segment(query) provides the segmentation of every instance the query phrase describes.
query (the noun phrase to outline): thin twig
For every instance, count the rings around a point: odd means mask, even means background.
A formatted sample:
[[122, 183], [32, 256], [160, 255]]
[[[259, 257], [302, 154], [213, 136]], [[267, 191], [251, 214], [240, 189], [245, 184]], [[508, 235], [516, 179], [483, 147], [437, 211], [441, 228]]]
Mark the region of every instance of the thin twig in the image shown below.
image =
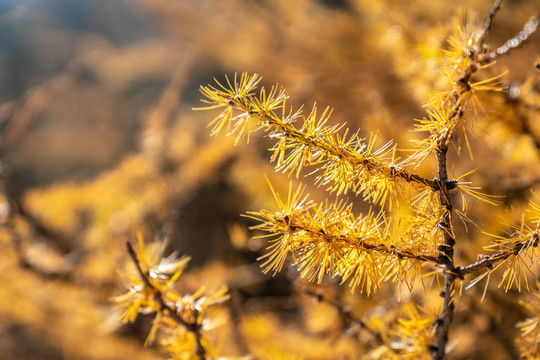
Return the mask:
[[484, 26], [483, 31], [480, 37], [478, 43], [480, 47], [484, 42], [488, 32], [489, 32], [491, 25], [493, 19], [497, 11], [499, 10], [500, 6], [500, 0], [496, 0], [493, 6], [489, 12], [488, 11], [486, 22]]
[[[245, 113], [249, 114], [249, 116], [258, 115], [262, 125], [268, 129], [273, 128], [284, 137], [293, 139], [314, 149], [321, 150], [328, 155], [342, 159], [347, 162], [354, 168], [379, 168], [379, 171], [389, 174], [394, 181], [400, 179], [428, 187], [435, 191], [439, 188], [437, 183], [433, 180], [428, 179], [416, 174], [411, 173], [400, 167], [395, 165], [389, 165], [383, 161], [372, 159], [368, 160], [364, 158], [361, 161], [353, 156], [343, 156], [343, 150], [342, 148], [318, 139], [312, 136], [301, 129], [298, 129], [288, 122], [284, 122], [273, 113], [250, 109], [250, 105], [245, 103], [254, 101], [250, 96], [248, 100], [233, 98], [229, 98], [227, 106]], [[221, 103], [208, 102], [208, 103], [221, 106]]]
[[409, 250], [401, 249], [393, 245], [388, 246], [388, 245], [381, 243], [375, 243], [368, 241], [371, 239], [359, 238], [352, 238], [346, 235], [339, 235], [329, 234], [323, 229], [314, 229], [307, 226], [301, 222], [289, 220], [288, 226], [291, 232], [301, 231], [306, 233], [313, 237], [321, 237], [325, 238], [327, 242], [335, 244], [342, 243], [344, 246], [353, 247], [361, 251], [373, 252], [403, 258], [420, 261], [427, 261], [437, 266], [444, 265], [444, 263], [440, 257], [424, 254], [416, 254]]
[[522, 30], [514, 37], [505, 42], [505, 43], [490, 54], [490, 58], [494, 58], [508, 53], [512, 50], [522, 45], [530, 36], [536, 32], [538, 25], [538, 16], [532, 16], [524, 26]]
[[365, 330], [380, 344], [385, 344], [382, 334], [368, 325], [363, 320], [352, 315], [352, 313], [349, 308], [343, 305], [336, 301], [329, 299], [325, 297], [320, 293], [307, 288], [306, 287], [303, 291], [305, 294], [314, 297], [319, 302], [327, 303], [336, 309], [340, 315], [347, 319], [351, 323], [356, 325], [360, 328]]
[[482, 259], [474, 263], [464, 266], [459, 266], [455, 268], [455, 274], [461, 277], [465, 275], [469, 274], [485, 269], [490, 269], [497, 262], [505, 260], [511, 256], [517, 255], [525, 249], [532, 247], [538, 247], [540, 238], [538, 234], [533, 234], [533, 243], [529, 238], [521, 242], [517, 242], [512, 248], [501, 251], [490, 256], [486, 256]]
[[164, 294], [151, 283], [148, 277], [148, 274], [143, 271], [140, 265], [137, 254], [130, 242], [126, 242], [128, 253], [134, 263], [141, 278], [147, 287], [152, 290], [159, 305], [159, 312], [166, 312], [174, 320], [186, 328], [190, 332], [193, 334], [196, 342], [196, 353], [199, 360], [206, 360], [206, 352], [202, 344], [201, 326], [198, 322], [198, 312], [195, 310], [194, 322], [192, 323], [185, 321], [182, 316], [180, 316], [175, 306], [166, 302]]
[[3, 193], [6, 198], [9, 205], [9, 217], [18, 216], [24, 219], [33, 229], [36, 233], [40, 235], [63, 254], [67, 254], [73, 252], [73, 246], [70, 239], [52, 229], [42, 222], [26, 209], [22, 199], [22, 195], [19, 182], [13, 167], [1, 158], [0, 153], [0, 193]]
[[430, 188], [435, 191], [438, 191], [440, 187], [436, 180], [431, 180], [423, 177], [416, 174], [403, 171], [400, 171], [396, 172], [395, 176], [403, 179], [408, 182], [412, 182], [424, 185]]

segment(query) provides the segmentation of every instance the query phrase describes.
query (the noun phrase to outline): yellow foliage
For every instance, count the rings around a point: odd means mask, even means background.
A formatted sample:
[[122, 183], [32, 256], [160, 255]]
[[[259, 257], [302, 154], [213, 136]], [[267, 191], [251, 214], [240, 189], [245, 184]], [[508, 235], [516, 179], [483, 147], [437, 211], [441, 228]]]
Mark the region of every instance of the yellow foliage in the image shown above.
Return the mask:
[[[540, 92], [536, 37], [537, 19], [533, 2], [496, 2], [486, 16], [475, 16], [460, 8], [462, 4], [486, 13], [490, 4], [482, 1], [303, 0], [299, 1], [203, 0], [194, 1], [138, 0], [134, 2], [77, 2], [72, 8], [91, 7], [90, 30], [71, 27], [58, 11], [16, 5], [0, 15], [0, 25], [16, 50], [3, 53], [2, 84], [7, 86], [0, 103], [0, 244], [3, 250], [0, 260], [0, 347], [5, 357], [27, 359], [278, 359], [372, 359], [513, 358], [538, 359], [538, 266], [540, 157]], [[211, 82], [200, 88], [207, 113], [193, 111], [198, 84]], [[68, 178], [67, 158], [77, 166], [80, 175]], [[140, 233], [138, 246], [124, 247]], [[121, 20], [109, 15], [123, 8]], [[52, 20], [54, 30], [39, 27]], [[111, 297], [119, 310], [111, 314]], [[528, 293], [519, 304], [517, 292]], [[46, 68], [56, 73], [36, 74]], [[89, 148], [88, 158], [77, 158]]]

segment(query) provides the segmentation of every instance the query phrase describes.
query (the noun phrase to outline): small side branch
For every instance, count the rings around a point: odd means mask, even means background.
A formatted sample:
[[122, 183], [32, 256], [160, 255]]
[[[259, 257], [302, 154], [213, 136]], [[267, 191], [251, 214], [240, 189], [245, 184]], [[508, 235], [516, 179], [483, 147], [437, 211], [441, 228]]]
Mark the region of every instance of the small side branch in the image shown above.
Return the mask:
[[141, 278], [147, 287], [155, 291], [157, 291], [153, 285], [148, 279], [148, 274], [147, 274], [143, 271], [141, 267], [136, 253], [133, 247], [130, 242], [126, 242], [126, 246], [128, 251], [128, 253], [134, 264]]
[[505, 42], [505, 43], [489, 55], [492, 58], [506, 54], [511, 51], [511, 50], [520, 46], [536, 32], [538, 25], [538, 16], [532, 16], [529, 20], [524, 26], [522, 30], [514, 37]]
[[325, 303], [330, 305], [335, 308], [342, 317], [346, 319], [349, 323], [354, 324], [360, 328], [366, 331], [374, 338], [377, 343], [381, 344], [385, 343], [383, 336], [380, 332], [372, 328], [361, 319], [353, 316], [350, 309], [336, 301], [324, 297], [322, 293], [314, 291], [305, 287], [304, 292], [305, 294], [313, 297], [319, 302]]
[[[400, 179], [420, 185], [429, 187], [436, 192], [439, 188], [438, 184], [434, 181], [409, 172], [394, 165], [390, 165], [374, 158], [367, 159], [363, 157], [363, 154], [356, 154], [353, 148], [344, 149], [344, 147], [328, 142], [327, 139], [321, 140], [295, 127], [289, 123], [285, 123], [280, 119], [272, 114], [266, 113], [261, 113], [262, 120], [263, 125], [269, 128], [273, 128], [283, 134], [284, 138], [295, 139], [298, 144], [306, 144], [314, 150], [310, 153], [314, 154], [321, 150], [329, 156], [345, 159], [353, 168], [360, 168], [377, 169], [382, 173], [387, 173], [395, 179]], [[246, 111], [241, 106], [233, 105], [228, 105], [242, 111]], [[318, 164], [319, 159], [313, 163]]]
[[0, 152], [0, 191], [6, 198], [9, 205], [9, 217], [19, 216], [25, 220], [32, 228], [36, 233], [40, 235], [63, 254], [67, 254], [73, 251], [73, 246], [68, 238], [60, 234], [43, 223], [24, 207], [20, 185], [13, 167], [2, 159], [2, 155]]
[[206, 352], [202, 344], [201, 326], [198, 322], [198, 313], [195, 314], [193, 323], [185, 321], [179, 313], [177, 308], [173, 305], [167, 302], [163, 293], [153, 285], [149, 279], [149, 275], [142, 270], [137, 254], [130, 242], [126, 242], [128, 253], [136, 267], [137, 271], [147, 288], [153, 291], [159, 306], [159, 312], [163, 312], [170, 316], [176, 322], [185, 327], [185, 329], [193, 334], [196, 342], [196, 353], [199, 360], [206, 360]]
[[521, 242], [517, 242], [512, 248], [496, 253], [490, 256], [486, 256], [480, 260], [474, 263], [464, 266], [459, 266], [455, 268], [455, 272], [457, 276], [462, 277], [469, 274], [485, 269], [491, 270], [494, 264], [500, 261], [503, 261], [507, 259], [512, 256], [516, 256], [524, 250], [524, 249], [532, 247], [538, 247], [539, 245], [540, 237], [537, 235], [533, 235], [532, 243], [530, 239]]
[[488, 11], [486, 22], [484, 26], [483, 31], [479, 39], [478, 45], [482, 45], [483, 44], [488, 33], [490, 29], [492, 21], [497, 11], [499, 10], [500, 6], [500, 0], [496, 0], [493, 6], [489, 12]]
[[[293, 173], [298, 177], [303, 167], [314, 166], [326, 169], [319, 174], [317, 181], [321, 184], [330, 185], [330, 190], [345, 194], [350, 188], [357, 193], [363, 193], [368, 200], [374, 202], [385, 199], [392, 182], [404, 181], [437, 191], [439, 186], [433, 181], [412, 173], [389, 160], [394, 158], [396, 148], [389, 143], [378, 149], [374, 148], [376, 136], [372, 136], [367, 142], [356, 134], [339, 136], [338, 131], [344, 127], [338, 125], [330, 126], [326, 124], [331, 114], [331, 110], [327, 108], [322, 114], [318, 115], [315, 105], [309, 115], [303, 116], [301, 110], [277, 115], [275, 110], [284, 108], [286, 96], [284, 92], [274, 87], [268, 92], [262, 87], [259, 98], [252, 95], [260, 78], [256, 75], [250, 76], [243, 74], [239, 80], [235, 77], [234, 83], [228, 82], [228, 88], [218, 83], [219, 88], [211, 86], [201, 87], [201, 91], [206, 98], [202, 101], [211, 105], [197, 110], [223, 108], [222, 113], [211, 123], [213, 135], [227, 128], [228, 135], [236, 134], [235, 144], [246, 136], [248, 141], [253, 128], [262, 129], [268, 132], [270, 137], [279, 139], [273, 149], [272, 161], [277, 163], [276, 167], [278, 171]], [[300, 119], [304, 121], [299, 129], [293, 123]], [[375, 183], [388, 182], [388, 186], [375, 186]]]
[[328, 232], [323, 228], [317, 230], [298, 221], [293, 221], [289, 220], [288, 227], [291, 232], [305, 232], [310, 239], [323, 238], [325, 242], [334, 244], [337, 246], [341, 245], [344, 250], [347, 249], [355, 248], [359, 250], [377, 253], [386, 255], [395, 256], [401, 259], [407, 259], [419, 261], [426, 261], [438, 266], [443, 265], [440, 257], [424, 254], [418, 254], [406, 249], [401, 249], [393, 245], [388, 245], [378, 242], [371, 242], [370, 239], [358, 238], [351, 238], [346, 235], [336, 235]]
[[411, 182], [419, 184], [426, 186], [430, 188], [434, 191], [439, 191], [440, 187], [437, 181], [425, 178], [416, 174], [410, 173], [402, 170], [398, 170], [397, 171], [395, 167], [391, 167], [391, 174], [404, 180], [407, 182]]

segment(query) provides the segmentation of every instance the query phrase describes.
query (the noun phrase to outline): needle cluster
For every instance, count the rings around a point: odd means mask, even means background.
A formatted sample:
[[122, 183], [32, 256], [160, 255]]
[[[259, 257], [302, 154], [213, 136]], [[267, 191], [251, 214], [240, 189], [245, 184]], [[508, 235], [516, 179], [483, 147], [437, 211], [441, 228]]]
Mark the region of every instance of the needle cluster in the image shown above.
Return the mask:
[[[469, 274], [480, 273], [470, 286], [499, 268], [505, 268], [500, 285], [506, 292], [513, 286], [529, 288], [526, 275], [538, 264], [538, 202], [531, 202], [531, 214], [510, 237], [495, 237], [486, 249], [494, 252], [474, 263], [462, 266], [457, 265], [454, 256], [456, 245], [455, 218], [468, 222], [467, 212], [470, 199], [497, 206], [498, 202], [464, 179], [469, 173], [454, 179], [449, 177], [447, 159], [451, 144], [456, 144], [458, 153], [464, 145], [473, 157], [468, 134], [481, 107], [481, 95], [502, 92], [501, 80], [505, 72], [493, 74], [491, 70], [497, 59], [523, 44], [537, 30], [538, 17], [531, 17], [521, 32], [496, 49], [486, 44], [486, 37], [501, 3], [496, 1], [483, 26], [475, 24], [456, 24], [454, 32], [449, 36], [446, 48], [440, 51], [440, 67], [450, 86], [448, 90], [428, 95], [426, 103], [426, 117], [417, 121], [414, 130], [427, 135], [413, 142], [414, 150], [401, 159], [402, 150], [390, 141], [378, 148], [375, 134], [365, 139], [342, 125], [330, 125], [331, 109], [319, 111], [315, 104], [308, 115], [286, 106], [287, 94], [275, 85], [268, 91], [263, 87], [257, 95], [256, 89], [261, 79], [257, 74], [251, 76], [245, 73], [223, 83], [200, 87], [208, 109], [221, 109], [220, 113], [211, 124], [213, 136], [223, 131], [236, 137], [237, 144], [246, 138], [248, 143], [254, 131], [263, 130], [275, 141], [271, 157], [278, 171], [301, 178], [304, 168], [310, 167], [316, 184], [337, 195], [352, 192], [373, 206], [366, 214], [355, 215], [351, 204], [344, 201], [315, 205], [304, 196], [300, 187], [295, 192], [291, 187], [286, 202], [273, 190], [278, 210], [249, 212], [248, 216], [260, 223], [252, 228], [266, 232], [269, 239], [267, 253], [261, 256], [263, 271], [275, 273], [283, 269], [289, 256], [303, 278], [320, 284], [326, 276], [348, 282], [353, 290], [358, 289], [368, 294], [378, 289], [382, 281], [389, 280], [412, 287], [419, 275], [439, 273], [443, 279], [441, 295], [443, 303], [436, 322], [426, 322], [417, 314], [414, 324], [403, 322], [401, 327], [429, 329], [432, 333], [425, 344], [407, 341], [414, 358], [423, 351], [434, 359], [441, 359], [445, 356], [449, 330], [455, 307], [456, 287]], [[430, 156], [437, 159], [436, 177], [432, 180], [414, 173]], [[454, 193], [459, 193], [462, 205], [460, 210], [453, 205]]]
[[134, 265], [128, 273], [119, 272], [126, 284], [128, 291], [124, 295], [118, 296], [115, 300], [123, 311], [122, 319], [125, 323], [134, 322], [139, 314], [155, 314], [152, 327], [146, 341], [147, 345], [152, 344], [158, 337], [161, 347], [175, 359], [185, 359], [202, 360], [212, 356], [212, 346], [206, 334], [220, 322], [207, 314], [214, 305], [222, 303], [228, 299], [227, 288], [223, 287], [210, 295], [204, 295], [204, 287], [193, 294], [179, 295], [174, 288], [174, 284], [180, 277], [189, 261], [189, 257], [176, 258], [175, 254], [164, 257], [165, 246], [163, 242], [156, 242], [146, 245], [140, 235], [137, 252], [131, 244], [127, 242], [128, 252]]

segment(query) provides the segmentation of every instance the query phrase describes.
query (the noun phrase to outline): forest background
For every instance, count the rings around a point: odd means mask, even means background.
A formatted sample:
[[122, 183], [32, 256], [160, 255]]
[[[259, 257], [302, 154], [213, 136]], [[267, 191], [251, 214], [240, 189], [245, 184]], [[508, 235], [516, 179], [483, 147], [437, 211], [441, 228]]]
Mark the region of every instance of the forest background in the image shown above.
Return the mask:
[[[157, 359], [165, 357], [154, 347], [143, 347], [153, 317], [141, 317], [134, 325], [122, 326], [110, 298], [123, 292], [117, 271], [130, 261], [124, 242], [135, 242], [138, 232], [149, 242], [155, 237], [169, 239], [169, 248], [193, 258], [179, 286], [182, 292], [195, 292], [202, 283], [211, 290], [227, 284], [231, 295], [224, 316], [229, 319], [218, 342], [225, 356], [253, 352], [257, 357], [327, 359], [337, 352], [342, 359], [368, 352], [337, 307], [316, 301], [301, 290], [307, 286], [294, 271], [285, 271], [273, 278], [262, 273], [256, 259], [264, 250], [264, 240], [251, 238], [250, 220], [239, 216], [247, 211], [272, 207], [272, 195], [264, 175], [284, 195], [290, 179], [275, 173], [267, 151], [272, 143], [266, 139], [252, 140], [247, 147], [233, 147], [234, 138], [210, 137], [207, 126], [214, 115], [191, 110], [201, 105], [198, 87], [243, 71], [262, 74], [265, 86], [284, 85], [294, 106], [317, 104], [334, 108], [332, 121], [361, 131], [364, 136], [376, 131], [382, 144], [391, 139], [406, 148], [415, 120], [425, 116], [422, 97], [442, 87], [439, 72], [430, 50], [444, 45], [453, 18], [465, 14], [482, 22], [492, 1], [382, 1], [130, 0], [9, 0], [0, 2], [0, 147], [2, 188], [0, 242], [0, 348], [5, 359]], [[537, 109], [529, 107], [522, 93], [537, 94], [540, 43], [537, 36], [511, 56], [498, 59], [497, 67], [511, 70], [502, 81], [507, 91], [485, 106], [506, 110], [469, 137], [480, 168], [471, 176], [489, 194], [505, 196], [497, 210], [479, 204], [469, 214], [493, 233], [501, 230], [500, 219], [516, 224], [540, 178]], [[451, 358], [515, 359], [518, 355], [515, 324], [529, 315], [516, 301], [521, 295], [513, 288], [506, 295], [493, 280], [482, 303], [483, 285], [469, 290], [467, 298], [460, 303], [453, 329]], [[347, 286], [334, 287], [331, 281], [317, 290], [361, 315], [372, 309], [391, 312], [398, 304], [391, 286], [374, 295], [352, 294]], [[505, 1], [489, 34], [488, 42], [500, 45], [520, 31], [525, 21], [540, 9], [539, 1]], [[481, 236], [472, 225], [473, 242], [463, 245], [472, 253], [482, 253]], [[473, 168], [466, 150], [455, 162], [456, 174]], [[327, 195], [307, 183], [312, 199], [321, 200]], [[419, 294], [412, 293], [404, 299], [414, 301]], [[354, 209], [363, 210], [360, 199]]]

